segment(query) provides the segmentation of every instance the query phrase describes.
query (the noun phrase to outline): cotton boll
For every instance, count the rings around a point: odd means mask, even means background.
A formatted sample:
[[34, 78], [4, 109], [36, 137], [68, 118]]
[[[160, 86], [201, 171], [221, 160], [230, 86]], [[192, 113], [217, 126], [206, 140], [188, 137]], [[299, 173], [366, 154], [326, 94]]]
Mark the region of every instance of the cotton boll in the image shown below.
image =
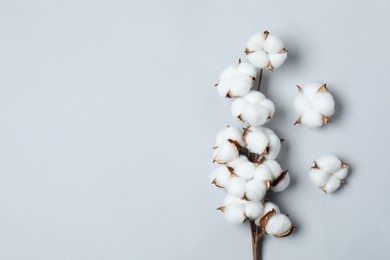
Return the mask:
[[246, 218], [244, 214], [245, 213], [245, 209], [244, 205], [240, 204], [231, 204], [227, 206], [226, 206], [223, 211], [225, 219], [230, 223], [234, 224], [238, 224], [243, 223]]
[[284, 53], [270, 53], [269, 56], [269, 60], [273, 69], [279, 68], [285, 61], [287, 58], [287, 52], [282, 52]]
[[269, 114], [269, 110], [262, 106], [254, 105], [255, 104], [250, 104], [246, 106], [245, 106], [242, 112], [241, 116], [244, 121], [253, 126], [257, 126], [262, 125], [268, 121]]
[[229, 182], [231, 174], [225, 165], [220, 165], [213, 173], [213, 178], [212, 182], [218, 187], [219, 187], [223, 188], [227, 186]]
[[323, 170], [329, 172], [327, 173], [332, 173], [338, 171], [341, 167], [341, 162], [336, 156], [332, 155], [325, 155], [323, 156], [322, 156], [315, 161], [319, 168]]
[[264, 51], [260, 50], [258, 50], [247, 54], [247, 57], [250, 62], [256, 67], [263, 69], [267, 68], [269, 64], [270, 61], [269, 60], [268, 54]]
[[236, 158], [228, 163], [226, 164], [230, 167], [234, 169], [235, 168], [240, 164], [244, 162], [248, 162], [248, 160], [246, 156], [240, 155], [240, 156]]
[[343, 168], [334, 173], [333, 174], [333, 175], [341, 180], [345, 179], [348, 173], [348, 167], [344, 167], [346, 168]]
[[269, 159], [275, 159], [278, 155], [280, 151], [281, 147], [281, 143], [280, 138], [274, 134], [268, 136], [269, 140], [269, 149], [268, 154], [264, 155]]
[[254, 131], [248, 130], [244, 138], [244, 142], [246, 143], [247, 149], [254, 153], [261, 154], [264, 152], [268, 144], [269, 140], [268, 136], [263, 132], [261, 131]]
[[330, 177], [327, 183], [324, 187], [321, 187], [322, 190], [327, 193], [331, 193], [335, 191], [341, 186], [341, 180], [334, 176], [330, 176]]
[[266, 192], [267, 188], [264, 182], [260, 181], [256, 179], [252, 179], [254, 180], [251, 180], [246, 183], [245, 198], [248, 200], [257, 202], [263, 199]]
[[311, 168], [309, 176], [310, 176], [310, 180], [317, 186], [320, 187], [326, 185], [330, 177], [329, 173], [321, 169]]
[[277, 184], [273, 186], [273, 184], [271, 187], [272, 191], [276, 192], [280, 192], [285, 190], [289, 185], [290, 183], [290, 177], [288, 173], [287, 172], [284, 176], [284, 178], [280, 180]]
[[253, 178], [254, 172], [256, 167], [255, 164], [249, 161], [244, 161], [237, 165], [234, 169], [234, 174], [235, 174], [239, 177], [243, 178], [245, 180], [249, 180]]
[[259, 103], [266, 99], [265, 95], [257, 91], [252, 91], [248, 93], [244, 98], [250, 103]]
[[321, 92], [314, 96], [313, 99], [312, 104], [314, 109], [324, 116], [328, 116], [329, 117], [333, 115], [335, 110], [335, 104], [333, 96], [328, 92]]
[[252, 220], [257, 218], [261, 216], [263, 212], [263, 204], [258, 202], [247, 202], [249, 203], [245, 204], [245, 216], [250, 219]]
[[273, 179], [272, 172], [269, 167], [262, 163], [263, 164], [258, 165], [255, 170], [254, 175], [254, 179], [260, 180], [263, 181], [270, 181]]
[[267, 160], [262, 163], [267, 166], [271, 170], [273, 179], [278, 178], [282, 172], [281, 165], [280, 167], [279, 163], [274, 160]]
[[275, 112], [275, 108], [274, 104], [271, 100], [267, 99], [263, 99], [260, 103], [260, 104], [268, 109], [268, 113], [267, 116], [271, 116], [271, 117], [273, 116]]
[[286, 215], [282, 214], [276, 214], [269, 219], [265, 228], [266, 232], [269, 234], [276, 236], [280, 236], [284, 234], [289, 231], [292, 227], [291, 221], [289, 219]]
[[280, 211], [279, 207], [275, 204], [271, 202], [267, 202], [265, 203], [264, 204], [264, 209], [263, 216], [267, 214], [269, 212], [273, 210], [278, 214], [280, 213]]
[[266, 52], [271, 53], [278, 53], [282, 51], [284, 46], [283, 42], [277, 37], [273, 35], [270, 34], [266, 39], [263, 44], [263, 48]]
[[226, 188], [229, 195], [239, 198], [243, 198], [244, 195], [246, 190], [246, 186], [247, 182], [243, 179], [238, 177], [231, 177]]
[[294, 101], [294, 108], [300, 115], [299, 119], [297, 120], [295, 124], [301, 124], [308, 127], [319, 127], [330, 122], [330, 116], [334, 114], [335, 110], [335, 104], [333, 96], [331, 95], [326, 86], [326, 84], [312, 83], [314, 84], [307, 84], [302, 87], [298, 86], [298, 93]]
[[227, 141], [218, 146], [218, 147], [215, 151], [214, 161], [221, 164], [227, 163], [238, 157], [239, 153], [239, 152], [236, 146], [233, 144]]
[[323, 125], [323, 118], [321, 114], [312, 109], [308, 110], [306, 110], [302, 115], [300, 119], [301, 124], [308, 127], [319, 127]]

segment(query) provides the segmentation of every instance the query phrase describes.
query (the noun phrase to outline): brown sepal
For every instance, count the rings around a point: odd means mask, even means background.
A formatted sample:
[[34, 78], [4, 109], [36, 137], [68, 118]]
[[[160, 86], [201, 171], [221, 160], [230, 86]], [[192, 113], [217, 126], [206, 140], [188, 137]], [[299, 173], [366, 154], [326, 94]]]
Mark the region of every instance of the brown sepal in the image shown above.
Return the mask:
[[272, 210], [268, 212], [261, 218], [259, 222], [263, 230], [265, 230], [265, 228], [270, 218], [276, 214], [276, 213], [275, 209], [272, 209]]
[[227, 206], [222, 206], [220, 207], [219, 207], [215, 210], [218, 210], [222, 212], [224, 212], [224, 211], [226, 207]]
[[323, 116], [323, 124], [325, 125], [329, 123], [331, 123], [331, 119], [329, 117]]
[[288, 170], [283, 171], [280, 175], [280, 176], [273, 180], [272, 179], [271, 186], [275, 186], [279, 184], [279, 182], [283, 180], [287, 174], [288, 172]]
[[290, 228], [289, 230], [282, 234], [276, 235], [274, 236], [281, 238], [289, 236], [293, 231], [296, 227], [297, 226], [293, 224]]
[[300, 117], [295, 121], [294, 125], [301, 124], [301, 117]]
[[319, 92], [328, 92], [327, 86], [328, 85], [324, 84], [316, 91]]

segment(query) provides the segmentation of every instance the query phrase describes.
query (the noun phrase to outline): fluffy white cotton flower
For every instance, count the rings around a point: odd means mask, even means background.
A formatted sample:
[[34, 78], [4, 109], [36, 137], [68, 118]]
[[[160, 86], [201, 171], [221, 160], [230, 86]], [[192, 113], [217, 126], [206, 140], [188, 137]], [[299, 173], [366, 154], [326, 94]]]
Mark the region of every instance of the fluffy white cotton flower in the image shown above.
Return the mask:
[[262, 125], [272, 118], [275, 111], [275, 108], [273, 102], [265, 97], [263, 94], [257, 91], [250, 91], [248, 94], [240, 98], [235, 99], [232, 103], [231, 110], [233, 116], [244, 122], [246, 122], [252, 126], [258, 126]]
[[218, 92], [221, 96], [230, 98], [235, 97], [240, 97], [246, 95], [250, 90], [253, 86], [256, 80], [256, 68], [249, 63], [243, 62], [240, 60], [238, 64], [232, 65], [223, 70], [219, 77], [219, 81], [216, 85]]
[[263, 155], [266, 159], [275, 159], [279, 153], [281, 146], [281, 140], [271, 129], [264, 127], [250, 127], [246, 129], [245, 128], [243, 138], [244, 142], [247, 148], [250, 152]]
[[333, 96], [331, 95], [325, 84], [312, 83], [314, 84], [307, 84], [302, 87], [298, 86], [298, 93], [294, 101], [295, 110], [299, 113], [300, 117], [296, 120], [295, 124], [301, 124], [308, 127], [319, 127], [330, 122], [330, 116], [334, 115], [335, 108], [335, 104]]
[[240, 147], [245, 145], [245, 144], [242, 138], [242, 130], [232, 127], [227, 127], [227, 128], [219, 132], [216, 139], [216, 146], [214, 147], [214, 151], [213, 155], [214, 157], [214, 161], [221, 164], [227, 163], [237, 158], [239, 154]]
[[348, 170], [349, 165], [339, 160], [336, 156], [332, 155], [325, 155], [316, 160], [313, 167], [311, 167], [309, 175], [311, 180], [315, 185], [319, 187], [326, 193], [331, 193], [337, 190], [341, 185], [345, 183], [344, 179], [347, 177]]
[[217, 187], [224, 188], [227, 186], [231, 176], [231, 173], [226, 165], [219, 165], [217, 169], [214, 170], [211, 177], [212, 181], [212, 184], [216, 185]]
[[275, 68], [279, 68], [285, 61], [287, 57], [287, 51], [284, 47], [283, 42], [277, 37], [271, 34], [267, 30], [263, 33], [257, 33], [251, 36], [248, 41], [245, 51], [249, 61], [255, 66], [264, 69], [272, 70]]

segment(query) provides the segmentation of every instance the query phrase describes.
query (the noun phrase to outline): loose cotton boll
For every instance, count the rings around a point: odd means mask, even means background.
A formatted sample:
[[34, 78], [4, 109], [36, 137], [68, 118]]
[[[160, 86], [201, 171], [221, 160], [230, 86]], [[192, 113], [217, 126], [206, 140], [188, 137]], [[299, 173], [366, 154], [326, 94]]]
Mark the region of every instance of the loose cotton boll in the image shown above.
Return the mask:
[[263, 212], [264, 208], [263, 209], [263, 204], [258, 202], [249, 202], [245, 204], [245, 216], [250, 219], [253, 220], [261, 216]]
[[292, 230], [294, 227], [291, 223], [290, 219], [285, 215], [283, 214], [276, 214], [270, 218], [267, 222], [266, 225], [265, 230], [268, 234], [273, 235], [279, 237], [284, 237], [290, 234]]
[[253, 86], [256, 80], [256, 71], [255, 67], [248, 63], [244, 62], [240, 60], [238, 64], [232, 65], [223, 70], [219, 77], [219, 81], [216, 85], [219, 94], [223, 97], [238, 97], [246, 95], [250, 90]]
[[256, 179], [252, 179], [246, 183], [245, 196], [244, 196], [246, 200], [258, 202], [261, 201], [264, 197], [267, 190], [267, 186], [266, 186], [265, 182]]
[[226, 187], [228, 194], [234, 197], [239, 198], [243, 198], [246, 191], [246, 186], [247, 182], [243, 179], [238, 177], [232, 176], [234, 177], [231, 177]]
[[307, 84], [302, 86], [298, 86], [298, 93], [294, 101], [294, 105], [295, 109], [300, 115], [294, 124], [301, 124], [305, 126], [313, 128], [318, 127], [330, 123], [330, 116], [334, 115], [335, 109], [335, 104], [334, 99], [325, 84], [312, 83], [314, 84]]
[[264, 204], [264, 211], [263, 216], [269, 212], [273, 210], [275, 210], [276, 213], [280, 213], [280, 211], [279, 207], [275, 204], [271, 202], [267, 202], [265, 203]]
[[319, 187], [326, 193], [331, 193], [335, 191], [340, 188], [342, 184], [345, 184], [345, 179], [348, 173], [348, 169], [349, 165], [343, 162], [334, 155], [325, 155], [314, 161], [314, 166], [311, 167], [309, 175], [311, 180], [315, 185]]
[[228, 169], [225, 165], [221, 165], [216, 169], [215, 169], [212, 175], [212, 184], [213, 184], [220, 188], [224, 188], [227, 186], [231, 176], [231, 174]]
[[264, 161], [263, 164], [267, 166], [271, 171], [272, 175], [272, 179], [276, 179], [277, 178], [281, 175], [282, 171], [282, 169], [280, 165], [277, 161], [269, 159], [269, 160]]
[[262, 125], [272, 118], [275, 111], [275, 108], [273, 102], [269, 100], [261, 93], [257, 91], [250, 91], [248, 94], [240, 98], [235, 99], [232, 103], [231, 110], [233, 117], [237, 118], [242, 121], [246, 122], [252, 126], [257, 126]]
[[245, 51], [248, 59], [254, 66], [259, 68], [264, 69], [272, 70], [279, 67], [283, 64], [287, 57], [287, 51], [284, 47], [283, 42], [277, 37], [271, 34], [267, 30], [263, 33], [257, 33], [251, 36], [248, 41]]
[[250, 152], [263, 155], [266, 159], [275, 159], [280, 151], [281, 145], [281, 141], [279, 137], [271, 130], [267, 128], [263, 127], [251, 127], [244, 130], [244, 134], [243, 139], [245, 144], [247, 148]]

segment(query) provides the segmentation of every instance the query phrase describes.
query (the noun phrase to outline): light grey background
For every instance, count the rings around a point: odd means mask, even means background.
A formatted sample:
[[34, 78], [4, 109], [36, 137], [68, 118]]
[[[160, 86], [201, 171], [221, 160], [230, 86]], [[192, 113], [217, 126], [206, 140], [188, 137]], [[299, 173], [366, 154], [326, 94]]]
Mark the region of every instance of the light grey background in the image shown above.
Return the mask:
[[[215, 209], [222, 203], [224, 193], [209, 184], [208, 174], [214, 169], [211, 160], [215, 134], [228, 124], [239, 125], [230, 115], [230, 101], [220, 98], [213, 87], [221, 70], [241, 57], [246, 41], [251, 34], [268, 29], [283, 39], [289, 52], [289, 59], [280, 69], [264, 75], [263, 90], [276, 103], [277, 113], [269, 126], [287, 140], [278, 159], [284, 168], [290, 170], [293, 185], [273, 198], [298, 226], [297, 232], [285, 239], [267, 238], [264, 247], [264, 259], [390, 259], [389, 188], [389, 117], [390, 1], [335, 1], [171, 1], [30, 1], [0, 0], [0, 260], [49, 260], [193, 259], [251, 259], [249, 227], [229, 225]], [[292, 125], [296, 118], [292, 103], [296, 90], [295, 85], [313, 81], [326, 82], [337, 100], [337, 113], [331, 126], [310, 130]], [[313, 159], [332, 152], [351, 165], [352, 172], [348, 180], [349, 184], [337, 193], [327, 196], [309, 182], [308, 171]]]

